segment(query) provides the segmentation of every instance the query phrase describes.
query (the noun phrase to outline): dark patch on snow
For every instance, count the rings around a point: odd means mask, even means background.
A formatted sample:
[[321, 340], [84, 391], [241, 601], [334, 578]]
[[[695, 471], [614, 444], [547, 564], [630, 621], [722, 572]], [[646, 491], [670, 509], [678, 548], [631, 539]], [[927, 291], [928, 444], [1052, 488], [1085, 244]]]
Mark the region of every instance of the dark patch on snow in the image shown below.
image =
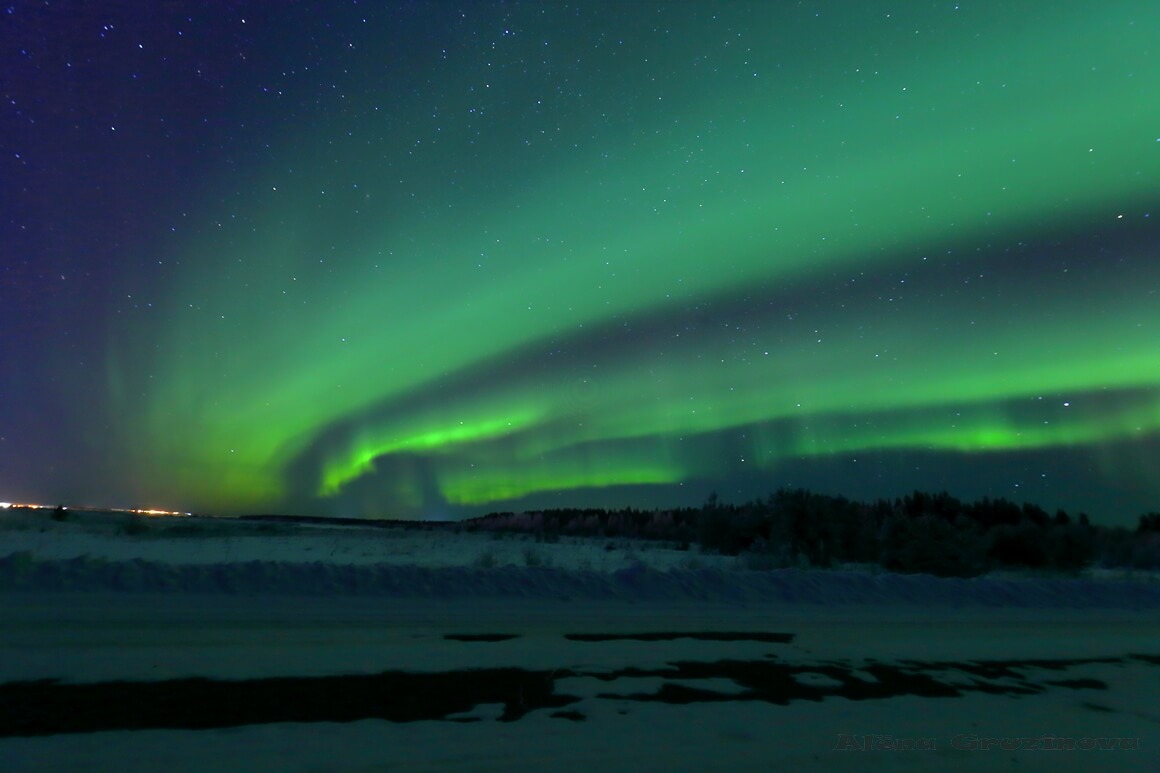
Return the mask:
[[1133, 653], [1129, 655], [1130, 658], [1150, 663], [1153, 665], [1160, 665], [1160, 655], [1153, 655]]
[[376, 718], [399, 723], [423, 720], [457, 720], [480, 704], [503, 704], [500, 721], [514, 721], [539, 708], [559, 708], [577, 702], [579, 698], [554, 693], [555, 678], [567, 674], [508, 668], [498, 668], [431, 673], [387, 672], [365, 675], [266, 678], [242, 680], [180, 679], [150, 682], [119, 681], [77, 684], [46, 680], [0, 684], [0, 737], [149, 729], [207, 729], [282, 722], [350, 722]]
[[1107, 683], [1100, 680], [1085, 678], [1080, 678], [1076, 679], [1056, 680], [1048, 680], [1046, 684], [1073, 689], [1095, 689], [1104, 690], [1108, 689]]
[[[1018, 660], [959, 662], [909, 660], [896, 663], [865, 661], [855, 665], [839, 661], [797, 665], [758, 660], [678, 661], [659, 668], [628, 667], [611, 672], [568, 669], [533, 671], [516, 668], [473, 669], [435, 673], [387, 672], [365, 675], [217, 680], [194, 678], [149, 682], [119, 681], [77, 684], [48, 680], [0, 683], [0, 737], [144, 729], [206, 729], [281, 722], [348, 722], [374, 718], [395, 722], [434, 720], [461, 722], [483, 721], [469, 713], [481, 704], [503, 705], [499, 721], [515, 721], [538, 709], [559, 709], [580, 702], [580, 697], [554, 692], [557, 678], [590, 678], [612, 683], [625, 678], [660, 678], [661, 684], [654, 693], [600, 693], [595, 699], [682, 704], [752, 700], [781, 705], [797, 700], [822, 701], [836, 696], [851, 700], [874, 700], [898, 697], [951, 698], [975, 692], [1004, 695], [1040, 694], [1053, 687], [1076, 689], [1107, 689], [1105, 682], [1089, 678], [1035, 681], [1034, 672], [1046, 668], [1058, 672], [1093, 663], [1122, 664], [1131, 659], [1160, 665], [1160, 656], [1133, 655], [1123, 658], [1091, 658], [1068, 660]], [[713, 690], [709, 681], [725, 679], [743, 689], [727, 692]], [[574, 710], [557, 710], [550, 716], [582, 722], [586, 716]], [[802, 674], [830, 677], [822, 682], [799, 678]], [[1091, 710], [1112, 711], [1096, 704], [1082, 704]]]
[[796, 634], [788, 633], [744, 632], [646, 632], [644, 633], [610, 634], [600, 633], [585, 633], [565, 634], [565, 638], [572, 641], [591, 642], [599, 642], [625, 640], [648, 641], [667, 641], [685, 638], [698, 640], [720, 642], [751, 641], [770, 643], [791, 643]]
[[[874, 662], [856, 668], [834, 663], [803, 665], [791, 665], [761, 661], [676, 662], [663, 669], [630, 668], [616, 673], [593, 675], [606, 682], [623, 677], [660, 677], [681, 682], [666, 682], [654, 693], [601, 693], [598, 697], [606, 699], [677, 703], [716, 701], [762, 701], [782, 705], [794, 700], [822, 700], [828, 697], [841, 697], [851, 700], [865, 700], [909, 696], [931, 698], [958, 697], [971, 692], [1005, 695], [1026, 695], [1043, 693], [1049, 685], [1077, 689], [1107, 689], [1106, 683], [1093, 679], [1056, 680], [1037, 683], [1026, 673], [1048, 664], [1056, 671], [1092, 663], [1123, 663], [1121, 658], [1088, 658], [1071, 660], [988, 661], [971, 663], [906, 661], [897, 665]], [[728, 694], [690, 687], [687, 683], [691, 680], [727, 678], [746, 690]], [[812, 684], [795, 678], [802, 673], [823, 674], [838, 683], [831, 685]], [[954, 672], [967, 672], [976, 676], [969, 684], [954, 680]], [[872, 675], [873, 681], [858, 677], [858, 673]]]
[[497, 642], [506, 641], [519, 638], [520, 634], [505, 634], [484, 633], [480, 634], [445, 634], [443, 638], [447, 640], [465, 642]]
[[583, 714], [577, 711], [571, 710], [562, 710], [551, 713], [550, 717], [557, 718], [568, 719], [572, 721], [584, 721], [588, 718]]

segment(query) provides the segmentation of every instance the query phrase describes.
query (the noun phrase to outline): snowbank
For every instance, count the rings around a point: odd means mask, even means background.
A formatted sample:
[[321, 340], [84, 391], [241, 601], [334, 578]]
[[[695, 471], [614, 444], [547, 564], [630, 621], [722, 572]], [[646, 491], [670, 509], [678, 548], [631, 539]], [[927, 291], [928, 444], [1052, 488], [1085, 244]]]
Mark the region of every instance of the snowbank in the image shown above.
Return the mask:
[[610, 572], [532, 566], [438, 567], [256, 561], [191, 564], [175, 564], [136, 559], [114, 562], [99, 558], [41, 559], [26, 551], [0, 558], [0, 591], [101, 591], [254, 594], [258, 593], [445, 598], [499, 597], [528, 599], [763, 602], [829, 605], [895, 604], [952, 607], [963, 606], [1130, 609], [1160, 608], [1160, 584], [1070, 579], [939, 578], [923, 575], [787, 569], [767, 571], [725, 571], [711, 568], [657, 570], [641, 562]]
[[0, 519], [0, 591], [84, 591], [320, 595], [413, 598], [502, 598], [536, 600], [758, 602], [840, 606], [881, 604], [944, 607], [1100, 609], [1160, 609], [1160, 583], [1107, 578], [1060, 579], [996, 575], [967, 579], [892, 574], [874, 571], [782, 569], [753, 572], [736, 558], [705, 554], [655, 542], [565, 537], [553, 542], [534, 542], [530, 538], [446, 530], [258, 523], [213, 518], [143, 519], [117, 514], [72, 514], [62, 522], [35, 512], [5, 512]]

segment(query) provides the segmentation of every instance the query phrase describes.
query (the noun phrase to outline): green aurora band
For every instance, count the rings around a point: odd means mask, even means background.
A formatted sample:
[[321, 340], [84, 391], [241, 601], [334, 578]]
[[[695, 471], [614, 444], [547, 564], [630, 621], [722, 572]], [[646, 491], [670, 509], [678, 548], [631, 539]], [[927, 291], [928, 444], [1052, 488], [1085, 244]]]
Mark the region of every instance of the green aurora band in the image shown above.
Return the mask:
[[[431, 513], [442, 504], [485, 507], [537, 493], [712, 479], [810, 457], [904, 449], [972, 455], [1147, 439], [1160, 430], [1160, 254], [1139, 238], [1160, 184], [1160, 7], [1152, 2], [1003, 5], [941, 4], [892, 16], [872, 1], [828, 23], [770, 3], [726, 4], [712, 21], [703, 9], [667, 19], [668, 43], [645, 42], [652, 5], [633, 10], [621, 48], [611, 45], [575, 68], [571, 96], [556, 91], [552, 75], [496, 66], [485, 78], [465, 61], [430, 74], [438, 116], [415, 94], [396, 99], [384, 77], [349, 75], [344, 111], [320, 111], [305, 129], [287, 125], [265, 161], [246, 170], [250, 186], [202, 205], [205, 226], [186, 238], [164, 316], [117, 333], [108, 367], [112, 414], [126, 430], [142, 499], [228, 512], [287, 506], [396, 518]], [[513, 61], [544, 47], [530, 11], [508, 44]], [[611, 24], [614, 5], [574, 32], [577, 46]], [[1115, 244], [1110, 255], [1088, 233]]]

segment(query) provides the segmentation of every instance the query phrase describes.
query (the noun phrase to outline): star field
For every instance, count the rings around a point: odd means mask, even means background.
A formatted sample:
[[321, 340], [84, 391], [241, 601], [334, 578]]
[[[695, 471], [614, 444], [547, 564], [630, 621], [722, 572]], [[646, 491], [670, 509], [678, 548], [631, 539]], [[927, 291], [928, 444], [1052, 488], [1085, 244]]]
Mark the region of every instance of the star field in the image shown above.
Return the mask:
[[940, 2], [917, 6], [877, 1], [852, 3], [697, 3], [235, 4], [226, 12], [178, 2], [143, 14], [12, 5], [3, 22], [19, 45], [4, 55], [4, 242], [4, 359], [0, 484], [10, 499], [63, 496], [218, 512], [286, 511], [381, 517], [453, 517], [490, 510], [550, 506], [699, 504], [710, 491], [741, 499], [790, 484], [859, 497], [895, 496], [917, 488], [1030, 500], [1125, 521], [1160, 502], [1160, 261], [1156, 258], [1160, 156], [1160, 10], [1146, 2], [1039, 4]]

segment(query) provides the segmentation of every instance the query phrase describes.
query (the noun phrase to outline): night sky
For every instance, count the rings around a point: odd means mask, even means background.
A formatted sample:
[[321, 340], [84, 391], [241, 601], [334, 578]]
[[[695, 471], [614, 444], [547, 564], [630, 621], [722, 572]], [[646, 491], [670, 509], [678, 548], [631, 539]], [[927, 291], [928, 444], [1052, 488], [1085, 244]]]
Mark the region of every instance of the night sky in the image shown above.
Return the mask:
[[736, 502], [792, 485], [861, 499], [943, 489], [960, 498], [1007, 497], [1126, 524], [1160, 505], [1160, 7], [1156, 0], [720, 2], [296, 2], [14, 0], [0, 7], [0, 500], [232, 512], [443, 518], [542, 507], [699, 505], [711, 491]]

